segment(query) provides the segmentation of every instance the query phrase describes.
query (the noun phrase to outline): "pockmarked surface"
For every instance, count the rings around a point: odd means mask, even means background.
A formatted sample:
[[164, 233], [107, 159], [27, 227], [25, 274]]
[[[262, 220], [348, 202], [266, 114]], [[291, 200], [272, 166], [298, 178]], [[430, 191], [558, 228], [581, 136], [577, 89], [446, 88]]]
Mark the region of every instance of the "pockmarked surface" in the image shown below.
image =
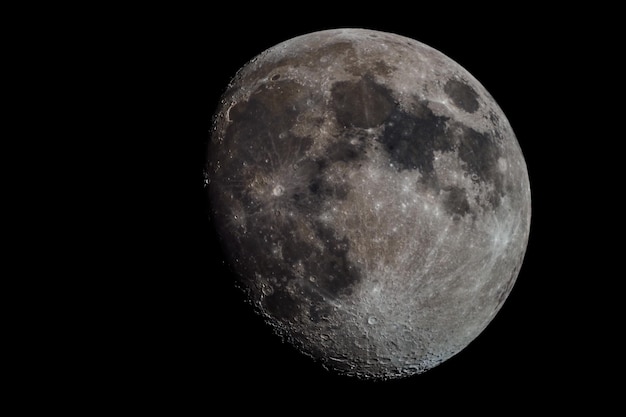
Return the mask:
[[458, 64], [441, 53], [417, 41], [393, 34], [361, 29], [338, 29], [302, 35], [268, 49], [241, 69], [226, 90], [216, 114], [209, 149], [208, 177], [211, 214], [225, 251], [247, 297], [277, 334], [333, 371], [363, 378], [388, 379], [424, 372], [461, 351], [490, 323], [511, 291], [521, 266], [528, 241], [531, 211], [528, 173], [521, 149], [505, 115], [484, 87]]

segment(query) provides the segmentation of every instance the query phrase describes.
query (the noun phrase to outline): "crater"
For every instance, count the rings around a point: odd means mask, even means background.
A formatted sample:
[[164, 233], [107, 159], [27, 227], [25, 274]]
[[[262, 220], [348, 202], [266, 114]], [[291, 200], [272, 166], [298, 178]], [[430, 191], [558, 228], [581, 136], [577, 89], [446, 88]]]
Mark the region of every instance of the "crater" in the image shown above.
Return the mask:
[[282, 185], [278, 184], [273, 189], [272, 194], [275, 196], [280, 196], [283, 194], [285, 189], [284, 188]]
[[451, 99], [455, 106], [469, 113], [473, 113], [477, 111], [479, 107], [478, 95], [472, 87], [465, 83], [455, 79], [449, 79], [444, 86], [444, 91]]
[[329, 307], [322, 303], [324, 298], [318, 296], [318, 297], [313, 296], [313, 302], [309, 310], [309, 318], [312, 322], [317, 323], [327, 319], [331, 315], [331, 311]]

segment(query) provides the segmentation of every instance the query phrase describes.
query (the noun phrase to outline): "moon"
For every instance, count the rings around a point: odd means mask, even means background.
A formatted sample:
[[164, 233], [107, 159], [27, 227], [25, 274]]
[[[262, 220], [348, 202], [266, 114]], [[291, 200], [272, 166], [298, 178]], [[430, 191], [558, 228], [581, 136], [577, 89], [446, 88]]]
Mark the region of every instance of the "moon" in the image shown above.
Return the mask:
[[227, 87], [214, 117], [208, 152], [208, 188], [211, 218], [228, 261], [249, 301], [275, 333], [332, 372], [364, 379], [385, 380], [426, 372], [461, 351], [480, 334], [499, 311], [513, 287], [522, 264], [528, 240], [531, 215], [530, 186], [526, 164], [517, 139], [504, 113], [483, 86], [459, 64], [431, 47], [400, 35], [364, 29], [335, 29], [298, 36], [266, 50], [239, 70]]

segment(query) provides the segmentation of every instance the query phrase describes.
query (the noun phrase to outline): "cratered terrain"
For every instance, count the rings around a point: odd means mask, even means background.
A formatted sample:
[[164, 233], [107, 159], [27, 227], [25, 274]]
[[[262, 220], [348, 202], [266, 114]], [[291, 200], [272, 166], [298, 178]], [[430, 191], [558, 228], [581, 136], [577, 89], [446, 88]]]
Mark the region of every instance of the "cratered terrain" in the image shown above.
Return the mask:
[[485, 88], [457, 63], [431, 47], [399, 35], [363, 29], [339, 29], [311, 33], [282, 42], [255, 57], [237, 73], [224, 94], [214, 118], [208, 152], [208, 182], [210, 214], [231, 267], [251, 304], [277, 334], [332, 371], [367, 379], [389, 379], [425, 372], [456, 354], [480, 334], [499, 311], [512, 288], [521, 267], [529, 235], [531, 207], [529, 179], [523, 154], [505, 115]]

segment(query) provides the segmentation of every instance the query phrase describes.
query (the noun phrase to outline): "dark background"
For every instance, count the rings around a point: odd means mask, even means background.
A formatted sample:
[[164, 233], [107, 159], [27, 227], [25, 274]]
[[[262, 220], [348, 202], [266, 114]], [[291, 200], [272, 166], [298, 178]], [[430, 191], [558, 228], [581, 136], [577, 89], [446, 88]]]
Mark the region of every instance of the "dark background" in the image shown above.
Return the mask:
[[[156, 161], [161, 189], [151, 196], [163, 212], [163, 222], [155, 221], [155, 229], [168, 235], [149, 256], [159, 259], [146, 297], [151, 308], [143, 314], [139, 329], [145, 328], [148, 347], [135, 352], [137, 378], [174, 401], [193, 407], [233, 406], [233, 410], [255, 404], [261, 409], [288, 408], [284, 400], [297, 401], [299, 412], [311, 406], [387, 404], [414, 406], [415, 412], [434, 403], [442, 411], [463, 406], [487, 409], [500, 402], [534, 408], [545, 402], [557, 406], [612, 399], [615, 393], [605, 385], [614, 363], [599, 317], [609, 315], [602, 303], [607, 278], [601, 264], [593, 261], [600, 245], [590, 209], [600, 190], [591, 184], [602, 151], [592, 144], [599, 135], [585, 78], [590, 55], [598, 54], [589, 32], [598, 19], [591, 15], [568, 16], [541, 10], [478, 10], [406, 8], [341, 14], [329, 9], [280, 12], [276, 3], [253, 10], [238, 4], [229, 13], [181, 11], [171, 15], [164, 9], [138, 37], [136, 53], [151, 56], [147, 90], [148, 100], [155, 98], [163, 143], [164, 159]], [[331, 374], [272, 335], [234, 287], [234, 278], [226, 269], [208, 219], [203, 176], [211, 117], [232, 75], [251, 58], [279, 42], [308, 32], [339, 27], [359, 27], [397, 33], [423, 42], [458, 62], [480, 81], [500, 105], [513, 127], [527, 162], [531, 184], [533, 213], [530, 238], [524, 264], [514, 288], [503, 308], [484, 332], [463, 351], [427, 373], [402, 380], [372, 383]]]

